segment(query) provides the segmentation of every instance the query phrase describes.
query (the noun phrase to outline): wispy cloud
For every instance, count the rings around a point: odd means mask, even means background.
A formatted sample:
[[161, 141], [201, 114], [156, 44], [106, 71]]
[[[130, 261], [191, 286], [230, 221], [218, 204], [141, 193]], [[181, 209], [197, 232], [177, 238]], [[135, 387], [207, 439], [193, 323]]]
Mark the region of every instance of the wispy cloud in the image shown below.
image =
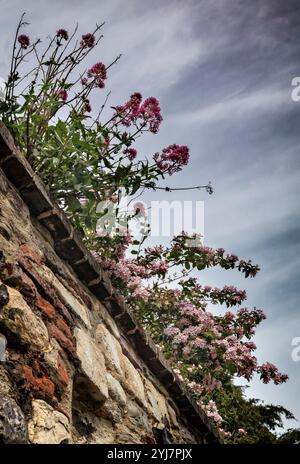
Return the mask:
[[184, 124], [195, 124], [199, 125], [212, 124], [217, 124], [221, 121], [227, 121], [233, 124], [238, 119], [242, 118], [245, 120], [249, 118], [255, 118], [269, 114], [273, 115], [276, 111], [285, 109], [288, 110], [291, 103], [291, 90], [288, 88], [276, 88], [268, 87], [248, 92], [246, 90], [237, 92], [237, 94], [225, 96], [222, 100], [218, 101], [190, 112], [182, 112], [170, 116], [170, 123]]

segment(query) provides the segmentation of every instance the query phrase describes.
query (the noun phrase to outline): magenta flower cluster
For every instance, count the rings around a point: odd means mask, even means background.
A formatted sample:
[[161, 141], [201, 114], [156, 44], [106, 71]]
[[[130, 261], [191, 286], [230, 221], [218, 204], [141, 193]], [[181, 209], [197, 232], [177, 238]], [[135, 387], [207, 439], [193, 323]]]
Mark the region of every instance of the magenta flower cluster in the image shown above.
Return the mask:
[[68, 32], [64, 29], [59, 29], [57, 32], [57, 37], [60, 38], [61, 38], [67, 41], [69, 37]]
[[94, 47], [96, 39], [94, 35], [95, 34], [89, 33], [82, 35], [82, 39], [80, 43], [81, 47], [84, 48], [90, 48]]
[[90, 102], [87, 98], [84, 102], [84, 112], [86, 112], [90, 113], [92, 110], [90, 103]]
[[129, 161], [133, 161], [136, 158], [137, 154], [137, 150], [133, 148], [127, 148], [122, 152], [126, 155], [129, 160]]
[[68, 98], [68, 93], [65, 89], [61, 89], [58, 91], [58, 95], [63, 102], [66, 102]]
[[142, 95], [137, 92], [132, 94], [129, 100], [123, 105], [116, 107], [117, 113], [116, 117], [120, 117], [122, 124], [128, 127], [132, 124], [140, 121], [143, 128], [147, 129], [153, 133], [157, 133], [159, 129], [161, 123], [163, 119], [161, 115], [161, 111], [158, 100], [156, 98], [152, 97], [147, 98], [143, 103], [142, 100]]
[[170, 175], [181, 170], [183, 166], [188, 164], [189, 158], [189, 148], [186, 146], [178, 146], [177, 144], [173, 144], [163, 149], [161, 154], [157, 153], [154, 154], [153, 158], [158, 168], [162, 171], [166, 172]]
[[90, 88], [104, 88], [105, 86], [104, 79], [105, 81], [107, 77], [107, 73], [106, 68], [104, 64], [100, 62], [99, 62], [95, 64], [89, 69], [88, 70], [86, 76], [81, 79], [81, 83], [83, 87], [90, 86]]
[[94, 83], [94, 87], [104, 88], [105, 84], [104, 85], [104, 81], [107, 77], [107, 73], [106, 68], [104, 64], [99, 62], [95, 64], [88, 70], [87, 74], [88, 78], [92, 78]]
[[22, 34], [18, 37], [18, 41], [22, 49], [27, 49], [30, 44], [30, 40], [28, 36], [24, 34]]

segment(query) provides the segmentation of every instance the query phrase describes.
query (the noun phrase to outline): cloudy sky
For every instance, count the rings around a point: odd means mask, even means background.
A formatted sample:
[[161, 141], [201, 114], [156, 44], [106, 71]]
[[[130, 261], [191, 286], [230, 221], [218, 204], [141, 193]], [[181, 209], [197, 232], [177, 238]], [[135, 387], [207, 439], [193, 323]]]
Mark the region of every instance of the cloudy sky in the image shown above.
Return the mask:
[[[61, 27], [72, 29], [78, 20], [81, 32], [90, 32], [95, 22], [105, 21], [103, 45], [90, 58], [92, 64], [96, 61], [111, 62], [117, 54], [123, 53], [121, 61], [111, 69], [107, 88], [112, 91], [110, 105], [124, 102], [132, 92], [139, 91], [145, 96], [157, 96], [163, 109], [164, 120], [159, 136], [147, 136], [139, 144], [140, 151], [150, 154], [172, 143], [189, 145], [191, 152], [191, 162], [183, 172], [172, 177], [167, 184], [178, 187], [202, 184], [211, 180], [216, 192], [211, 196], [199, 191], [191, 193], [147, 194], [146, 201], [168, 199], [205, 200], [205, 240], [207, 245], [218, 246], [260, 264], [262, 271], [254, 280], [244, 280], [234, 272], [208, 271], [199, 277], [202, 282], [217, 285], [234, 284], [248, 290], [248, 304], [264, 309], [268, 318], [259, 329], [256, 338], [259, 362], [270, 360], [290, 376], [290, 382], [281, 386], [263, 385], [255, 378], [248, 390], [249, 395], [283, 405], [293, 411], [300, 421], [300, 362], [291, 361], [292, 339], [300, 336], [299, 285], [300, 246], [299, 193], [300, 104], [291, 100], [291, 80], [300, 74], [300, 6], [297, 0], [164, 0], [87, 0], [83, 2], [78, 0], [26, 0], [27, 19], [31, 23], [26, 32], [32, 37], [43, 37]], [[6, 77], [9, 63], [9, 50], [17, 21], [24, 8], [24, 3], [19, 0], [0, 0], [0, 76]]]

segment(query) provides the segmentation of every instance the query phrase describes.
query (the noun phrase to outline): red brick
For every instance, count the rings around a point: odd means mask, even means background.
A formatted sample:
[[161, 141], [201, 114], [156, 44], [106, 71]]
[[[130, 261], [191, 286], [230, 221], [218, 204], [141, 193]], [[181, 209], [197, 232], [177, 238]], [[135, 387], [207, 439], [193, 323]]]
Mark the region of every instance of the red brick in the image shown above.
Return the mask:
[[39, 310], [41, 310], [49, 319], [53, 319], [56, 313], [55, 308], [46, 300], [38, 294], [37, 298], [35, 303]]
[[31, 367], [27, 366], [22, 366], [22, 370], [24, 379], [27, 385], [31, 387], [31, 388], [34, 392], [39, 394], [43, 397], [46, 398], [53, 399], [54, 395], [55, 387], [54, 383], [49, 379], [46, 377], [42, 377], [38, 378], [33, 376], [32, 369]]
[[58, 318], [56, 321], [56, 324], [59, 329], [64, 332], [64, 333], [67, 337], [72, 338], [72, 333], [69, 327], [66, 323], [62, 318]]
[[35, 283], [39, 291], [47, 296], [51, 302], [61, 313], [69, 323], [73, 325], [74, 323], [73, 319], [66, 307], [62, 304], [57, 295], [54, 289], [37, 271], [34, 267], [32, 263], [27, 257], [23, 256], [24, 257], [19, 258], [19, 262], [23, 268], [28, 272]]
[[20, 267], [15, 264], [9, 263], [6, 266], [6, 276], [4, 280], [5, 283], [12, 286], [16, 288], [26, 297], [34, 299], [36, 298], [36, 288], [33, 282], [23, 271]]
[[39, 251], [34, 248], [29, 244], [27, 243], [23, 243], [19, 248], [19, 255], [24, 256], [24, 255], [32, 261], [39, 265], [42, 264], [43, 260], [43, 254]]
[[57, 340], [60, 345], [64, 348], [72, 355], [76, 355], [76, 351], [74, 343], [55, 325], [51, 324], [49, 328], [50, 334], [53, 337]]
[[69, 376], [67, 372], [65, 364], [63, 360], [60, 355], [58, 355], [57, 362], [57, 367], [59, 378], [65, 385], [68, 385], [70, 381]]

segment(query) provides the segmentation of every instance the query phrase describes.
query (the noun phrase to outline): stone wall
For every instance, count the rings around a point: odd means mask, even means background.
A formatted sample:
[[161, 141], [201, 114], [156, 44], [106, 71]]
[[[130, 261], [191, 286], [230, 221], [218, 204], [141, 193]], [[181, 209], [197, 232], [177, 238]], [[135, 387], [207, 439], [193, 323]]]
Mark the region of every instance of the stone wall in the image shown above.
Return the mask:
[[0, 442], [12, 443], [202, 443], [218, 441], [218, 437], [204, 413], [184, 391], [179, 381], [175, 378], [158, 349], [139, 325], [121, 297], [113, 290], [109, 278], [81, 243], [64, 215], [52, 202], [44, 186], [18, 151], [7, 129], [0, 122], [0, 373]]

